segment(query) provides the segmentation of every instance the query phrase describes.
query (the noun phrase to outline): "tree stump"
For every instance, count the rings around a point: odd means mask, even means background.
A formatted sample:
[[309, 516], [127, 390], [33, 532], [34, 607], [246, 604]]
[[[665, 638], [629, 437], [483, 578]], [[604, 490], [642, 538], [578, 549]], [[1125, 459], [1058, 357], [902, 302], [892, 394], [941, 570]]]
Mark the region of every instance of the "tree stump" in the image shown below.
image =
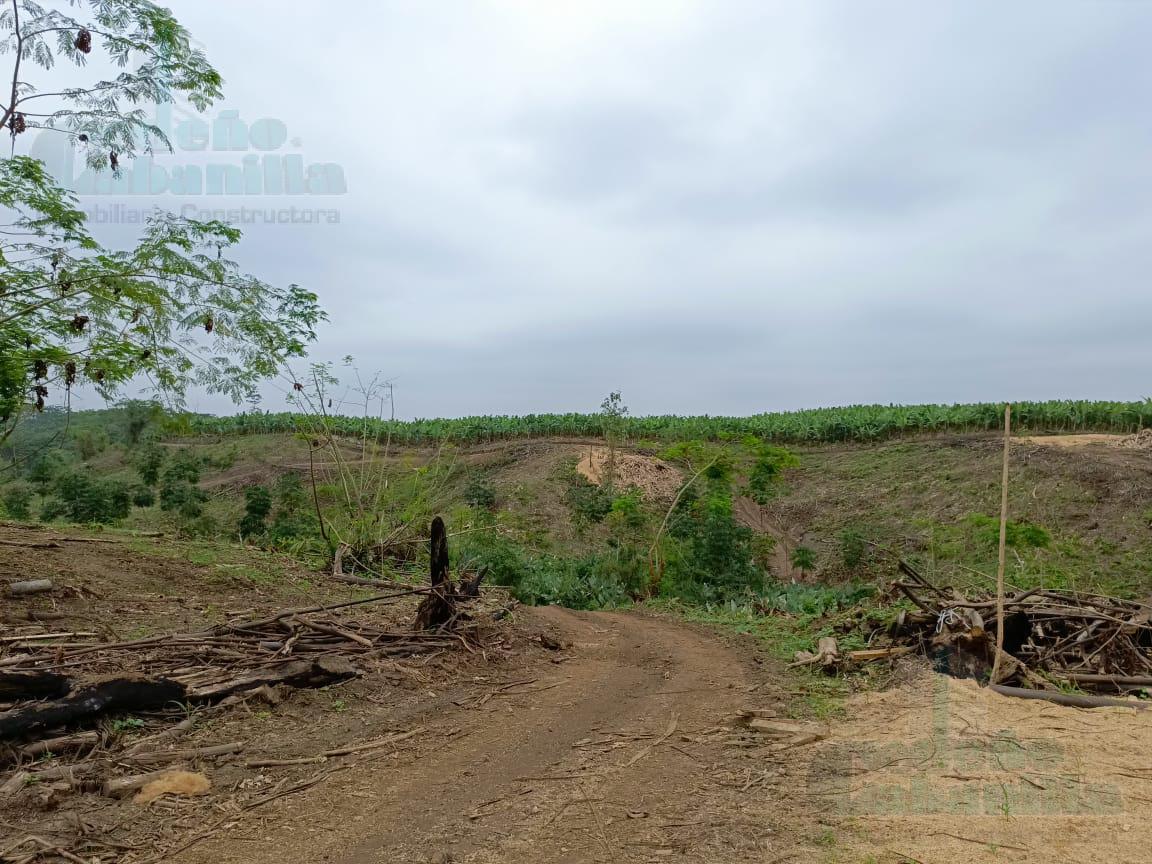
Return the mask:
[[432, 520], [430, 534], [430, 565], [431, 591], [422, 601], [417, 612], [414, 625], [415, 630], [428, 630], [443, 627], [452, 622], [457, 616], [455, 587], [450, 576], [446, 529], [442, 518], [438, 516]]

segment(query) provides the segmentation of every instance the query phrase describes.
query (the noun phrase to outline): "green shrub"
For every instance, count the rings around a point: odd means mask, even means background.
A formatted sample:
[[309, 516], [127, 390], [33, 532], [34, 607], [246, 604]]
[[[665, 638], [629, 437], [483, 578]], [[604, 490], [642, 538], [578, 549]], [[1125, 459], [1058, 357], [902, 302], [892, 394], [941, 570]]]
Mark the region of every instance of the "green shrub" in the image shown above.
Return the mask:
[[861, 532], [854, 528], [847, 528], [840, 532], [839, 539], [841, 557], [844, 564], [848, 569], [855, 569], [863, 562], [867, 551], [867, 544]]
[[108, 437], [102, 432], [91, 429], [81, 429], [74, 434], [74, 444], [76, 451], [83, 461], [89, 461], [108, 447]]
[[645, 514], [642, 508], [641, 492], [637, 489], [630, 489], [629, 491], [612, 499], [609, 512], [607, 517], [617, 529], [636, 529], [642, 527], [645, 522]]
[[822, 617], [838, 610], [850, 608], [857, 605], [863, 600], [874, 595], [875, 589], [869, 586], [855, 585], [837, 586], [818, 584], [793, 583], [770, 586], [765, 592], [761, 604], [765, 610], [789, 614]]
[[669, 540], [664, 551], [665, 571], [661, 583], [661, 593], [697, 602], [710, 602], [751, 595], [761, 588], [764, 574], [756, 565], [752, 531], [735, 520], [730, 489], [726, 483], [712, 483], [704, 496], [698, 498], [690, 491], [683, 496], [672, 521]]
[[5, 512], [9, 518], [22, 521], [29, 520], [31, 513], [30, 507], [32, 495], [32, 490], [28, 483], [17, 481], [8, 484], [3, 487], [1, 500]]
[[496, 506], [496, 493], [492, 486], [485, 480], [479, 477], [474, 477], [464, 491], [464, 499], [466, 503], [475, 508], [485, 510], [490, 510]]
[[639, 595], [646, 581], [646, 559], [641, 551], [631, 546], [610, 546], [607, 551], [577, 558], [567, 558], [537, 553], [520, 546], [500, 535], [479, 533], [467, 540], [461, 557], [472, 567], [482, 567], [492, 583], [509, 587], [517, 598], [526, 603], [537, 605], [559, 605], [579, 609], [592, 609], [624, 604]]
[[152, 488], [145, 485], [137, 485], [132, 488], [132, 502], [135, 507], [145, 508], [153, 506], [156, 502], [156, 497]]
[[272, 509], [272, 497], [270, 491], [265, 487], [258, 484], [245, 488], [245, 512], [239, 523], [238, 528], [241, 537], [246, 538], [263, 535], [267, 529], [266, 520]]
[[809, 547], [800, 546], [792, 551], [790, 558], [790, 562], [794, 568], [806, 573], [815, 570], [816, 566], [816, 561], [815, 552]]
[[122, 420], [123, 424], [122, 435], [125, 445], [129, 448], [134, 448], [144, 439], [149, 430], [161, 422], [164, 416], [164, 409], [159, 403], [145, 400], [128, 400], [123, 402], [118, 406], [122, 412]]
[[132, 504], [132, 494], [128, 485], [118, 481], [97, 481], [85, 472], [76, 472], [61, 476], [56, 483], [54, 497], [47, 499], [42, 509], [42, 518], [46, 521], [63, 518], [79, 523], [113, 523], [129, 516]]
[[204, 464], [217, 470], [225, 471], [233, 467], [236, 463], [239, 457], [239, 452], [236, 445], [232, 445], [230, 448], [218, 454], [208, 456], [204, 458]]
[[165, 461], [166, 455], [165, 449], [155, 442], [148, 442], [140, 450], [136, 460], [136, 468], [142, 483], [150, 487], [154, 487], [159, 483], [160, 473]]
[[574, 472], [565, 494], [565, 502], [571, 508], [574, 520], [579, 525], [602, 522], [612, 509], [613, 497], [609, 490], [588, 480], [581, 474]]
[[184, 520], [193, 520], [199, 518], [203, 511], [203, 503], [208, 496], [196, 486], [200, 476], [200, 461], [188, 450], [181, 450], [169, 461], [160, 479], [159, 502], [162, 510], [178, 514]]
[[785, 448], [761, 443], [752, 438], [752, 447], [754, 455], [754, 462], [748, 477], [748, 493], [757, 503], [766, 504], [783, 491], [782, 474], [785, 468], [794, 467], [799, 464], [798, 458]]
[[274, 495], [276, 506], [270, 533], [274, 540], [279, 541], [306, 536], [314, 532], [315, 520], [304, 485], [299, 475], [292, 473], [281, 475], [274, 488]]
[[66, 460], [59, 450], [51, 450], [38, 455], [30, 464], [26, 476], [28, 480], [40, 488], [42, 495], [49, 488], [66, 469]]

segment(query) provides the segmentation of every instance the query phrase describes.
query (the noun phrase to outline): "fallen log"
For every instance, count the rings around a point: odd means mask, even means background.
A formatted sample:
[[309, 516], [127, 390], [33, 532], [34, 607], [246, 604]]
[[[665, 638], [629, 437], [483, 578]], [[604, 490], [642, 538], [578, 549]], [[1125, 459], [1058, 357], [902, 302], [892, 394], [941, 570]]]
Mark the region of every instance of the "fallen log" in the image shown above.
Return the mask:
[[918, 649], [914, 646], [898, 646], [885, 648], [857, 650], [848, 652], [847, 659], [852, 663], [866, 663], [894, 658], [913, 653]]
[[101, 740], [101, 734], [96, 731], [88, 731], [71, 735], [47, 739], [32, 743], [18, 749], [17, 752], [21, 757], [32, 758], [40, 756], [46, 753], [59, 753], [98, 745]]
[[281, 684], [296, 688], [321, 687], [355, 676], [356, 670], [348, 660], [337, 656], [323, 656], [313, 660], [299, 660], [276, 668], [260, 669], [227, 681], [188, 689], [187, 697], [193, 701], [214, 701], [237, 693], [270, 685]]
[[0, 713], [0, 740], [8, 739], [62, 727], [83, 719], [88, 719], [114, 712], [126, 713], [159, 709], [171, 703], [183, 703], [186, 699], [186, 687], [172, 680], [130, 677], [113, 679], [79, 688], [70, 695], [57, 700]]
[[0, 802], [5, 802], [16, 796], [27, 788], [53, 781], [63, 781], [73, 788], [81, 788], [95, 782], [99, 774], [107, 769], [107, 765], [93, 761], [79, 764], [55, 766], [35, 771], [21, 770], [14, 773], [0, 787]]
[[242, 752], [245, 746], [244, 742], [233, 742], [227, 744], [177, 750], [140, 753], [124, 757], [130, 761], [142, 764], [161, 764], [169, 762], [190, 761], [206, 758], [214, 758], [220, 756], [236, 754]]
[[1132, 708], [1138, 710], [1146, 710], [1150, 707], [1149, 703], [1132, 700], [1035, 690], [990, 683], [987, 688], [1002, 695], [1025, 699], [1049, 701], [1054, 704], [1071, 707], [1088, 708], [1115, 707]]
[[12, 672], [0, 671], [0, 701], [21, 701], [59, 697], [67, 694], [71, 686], [71, 681], [65, 676], [56, 673], [40, 671], [28, 672]]
[[47, 579], [42, 579], [38, 580], [30, 580], [10, 583], [8, 587], [8, 593], [12, 596], [24, 596], [34, 594], [51, 592], [54, 586], [51, 580]]

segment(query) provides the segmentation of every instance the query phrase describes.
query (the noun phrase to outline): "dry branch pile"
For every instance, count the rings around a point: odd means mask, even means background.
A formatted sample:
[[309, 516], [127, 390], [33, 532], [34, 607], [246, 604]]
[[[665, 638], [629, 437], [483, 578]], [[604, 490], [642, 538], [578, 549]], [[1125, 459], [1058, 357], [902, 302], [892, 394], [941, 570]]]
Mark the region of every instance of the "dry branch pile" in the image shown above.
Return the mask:
[[[436, 522], [431, 586], [401, 589], [340, 603], [279, 611], [262, 617], [239, 613], [223, 624], [195, 632], [166, 634], [119, 642], [103, 642], [92, 632], [30, 632], [22, 626], [0, 636], [0, 807], [40, 797], [39, 809], [52, 809], [59, 797], [84, 791], [114, 797], [136, 796], [138, 802], [165, 793], [164, 784], [174, 784], [186, 794], [202, 794], [210, 781], [201, 775], [176, 769], [217, 759], [232, 759], [247, 748], [241, 741], [180, 749], [173, 746], [205, 717], [251, 699], [276, 704], [284, 688], [322, 687], [366, 673], [396, 669], [396, 659], [432, 655], [454, 648], [476, 651], [493, 628], [465, 613], [462, 605], [478, 596], [479, 578], [457, 586], [450, 580], [443, 522]], [[251, 759], [251, 766], [309, 764], [389, 746], [416, 733], [410, 731], [297, 759]], [[71, 860], [71, 852], [31, 835], [10, 849], [0, 843], [0, 860]], [[127, 741], [104, 717], [128, 714], [147, 716], [146, 737]], [[367, 609], [404, 603], [394, 611], [411, 623], [406, 626]], [[101, 858], [90, 848], [84, 861]], [[414, 615], [413, 600], [423, 600]]]
[[[1036, 588], [1005, 597], [1004, 647], [998, 684], [1009, 683], [1035, 689], [1057, 689], [1057, 685], [1073, 684], [1082, 689], [1116, 693], [1152, 687], [1152, 606], [1111, 597]], [[899, 566], [906, 579], [894, 583], [894, 589], [913, 602], [919, 611], [901, 613], [888, 633], [893, 646], [914, 646], [935, 660], [938, 670], [960, 677], [987, 679], [993, 664], [997, 630], [995, 597], [971, 599], [950, 588], [937, 588], [904, 561]]]

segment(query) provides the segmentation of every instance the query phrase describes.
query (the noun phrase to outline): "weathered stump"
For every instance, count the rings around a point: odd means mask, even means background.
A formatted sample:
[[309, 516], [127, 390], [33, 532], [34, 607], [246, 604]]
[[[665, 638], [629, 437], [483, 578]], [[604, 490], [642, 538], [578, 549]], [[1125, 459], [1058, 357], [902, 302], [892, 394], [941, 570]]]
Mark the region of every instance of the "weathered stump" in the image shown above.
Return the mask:
[[422, 601], [417, 611], [414, 626], [415, 630], [428, 630], [443, 627], [452, 622], [457, 616], [455, 587], [451, 579], [446, 529], [442, 518], [438, 516], [432, 520], [430, 535], [430, 567], [431, 591]]

